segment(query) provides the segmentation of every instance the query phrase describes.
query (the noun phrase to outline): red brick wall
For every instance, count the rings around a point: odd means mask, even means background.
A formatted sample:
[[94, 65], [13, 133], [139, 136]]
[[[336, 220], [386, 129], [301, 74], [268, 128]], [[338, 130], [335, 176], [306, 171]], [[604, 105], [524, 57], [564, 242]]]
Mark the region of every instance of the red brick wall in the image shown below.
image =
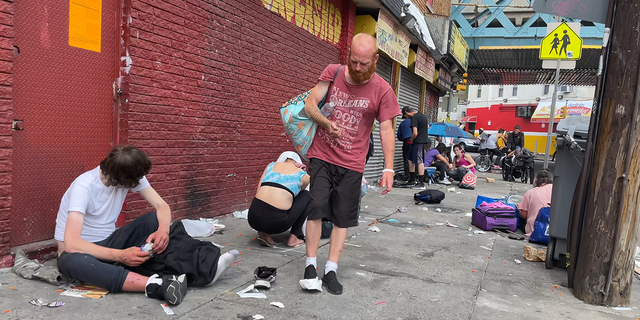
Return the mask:
[[[152, 185], [170, 205], [175, 219], [187, 216], [213, 216], [247, 208], [251, 201], [264, 167], [283, 151], [293, 149], [285, 136], [278, 107], [285, 101], [314, 86], [320, 73], [327, 64], [340, 62], [345, 52], [343, 48], [352, 36], [355, 5], [350, 1], [337, 8], [342, 8], [343, 31], [338, 45], [324, 41], [265, 8], [261, 0], [228, 1], [170, 0], [126, 0], [125, 4], [123, 21], [125, 25], [123, 54], [131, 57], [130, 69], [123, 61], [122, 96], [120, 115], [120, 142], [128, 142], [144, 149], [151, 157], [154, 167], [148, 177]], [[127, 202], [128, 218], [133, 218], [148, 210], [146, 202], [137, 195], [130, 197]], [[342, 0], [331, 0], [340, 5]]]
[[10, 254], [10, 226], [9, 217], [11, 205], [11, 189], [12, 167], [11, 157], [12, 153], [12, 133], [11, 129], [13, 117], [12, 106], [12, 92], [13, 74], [12, 76], [14, 54], [13, 47], [13, 18], [14, 8], [13, 1], [0, 1], [0, 268], [12, 266], [13, 260]]

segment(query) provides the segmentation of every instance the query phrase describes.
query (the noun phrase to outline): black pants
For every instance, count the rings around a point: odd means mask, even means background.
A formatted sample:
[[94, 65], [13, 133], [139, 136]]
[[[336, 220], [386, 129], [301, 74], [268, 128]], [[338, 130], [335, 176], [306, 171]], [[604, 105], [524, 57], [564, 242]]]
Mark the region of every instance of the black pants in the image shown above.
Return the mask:
[[[63, 252], [56, 262], [60, 272], [67, 277], [107, 289], [111, 292], [121, 292], [124, 283], [129, 271], [127, 266], [117, 265], [112, 262], [99, 260], [91, 255], [83, 253], [69, 253]], [[136, 219], [119, 229], [115, 231], [106, 239], [95, 243], [97, 245], [114, 249], [125, 249], [130, 247], [143, 245], [150, 234], [154, 233], [158, 228], [158, 223], [155, 211], [144, 215]]]
[[443, 180], [445, 178], [448, 168], [447, 164], [441, 161], [436, 161], [438, 162], [433, 162], [435, 163], [431, 166], [435, 166], [439, 176], [439, 180]]
[[263, 201], [258, 199], [254, 199], [249, 209], [248, 216], [248, 220], [249, 224], [253, 229], [270, 234], [279, 234], [291, 229], [290, 233], [295, 235], [300, 239], [304, 239], [302, 228], [305, 220], [309, 214], [309, 209], [310, 195], [308, 191], [303, 190], [293, 199], [292, 207], [288, 210], [282, 210], [274, 207]]
[[404, 140], [402, 148], [403, 162], [403, 169], [404, 175], [408, 177], [410, 171], [409, 170], [409, 152], [411, 148], [412, 144], [409, 143], [405, 141]]
[[[500, 159], [502, 156], [502, 152], [496, 148], [492, 149], [487, 149], [489, 156], [489, 158], [492, 164], [497, 165], [500, 160]], [[496, 158], [494, 161], [493, 157], [495, 154]]]

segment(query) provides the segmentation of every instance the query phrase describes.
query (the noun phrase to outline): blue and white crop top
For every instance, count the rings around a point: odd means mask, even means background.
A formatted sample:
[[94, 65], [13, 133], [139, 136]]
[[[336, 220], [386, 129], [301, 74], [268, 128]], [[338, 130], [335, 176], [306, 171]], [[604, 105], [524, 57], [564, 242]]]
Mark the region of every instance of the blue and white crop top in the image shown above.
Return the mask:
[[300, 193], [302, 184], [301, 181], [302, 177], [307, 173], [303, 171], [292, 174], [284, 174], [278, 173], [273, 171], [274, 161], [267, 167], [264, 177], [262, 181], [261, 186], [269, 186], [276, 187], [287, 190], [295, 197]]

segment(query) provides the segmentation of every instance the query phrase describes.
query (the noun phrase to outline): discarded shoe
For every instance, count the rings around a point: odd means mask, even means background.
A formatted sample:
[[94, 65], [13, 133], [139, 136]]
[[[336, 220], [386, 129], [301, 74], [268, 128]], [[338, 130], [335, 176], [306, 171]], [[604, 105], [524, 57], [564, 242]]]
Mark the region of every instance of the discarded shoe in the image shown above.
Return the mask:
[[254, 288], [270, 289], [271, 285], [276, 279], [276, 268], [272, 268], [264, 266], [260, 266], [255, 269], [254, 274], [255, 281]]

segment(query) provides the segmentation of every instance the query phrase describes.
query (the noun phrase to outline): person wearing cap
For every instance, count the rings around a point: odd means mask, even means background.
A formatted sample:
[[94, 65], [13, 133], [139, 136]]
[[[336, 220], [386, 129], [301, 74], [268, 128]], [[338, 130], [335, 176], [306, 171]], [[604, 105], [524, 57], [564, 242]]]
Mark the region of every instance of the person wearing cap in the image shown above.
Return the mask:
[[249, 225], [258, 232], [258, 241], [265, 246], [272, 246], [276, 244], [270, 234], [279, 234], [291, 229], [287, 245], [294, 247], [302, 244], [304, 236], [302, 230], [303, 224], [309, 213], [308, 206], [311, 196], [306, 189], [310, 182], [310, 176], [305, 172], [305, 167], [300, 158], [295, 152], [288, 151], [281, 154], [277, 161], [269, 164], [265, 169], [260, 180], [258, 189], [249, 209], [248, 216]]
[[402, 152], [403, 156], [404, 171], [403, 172], [406, 177], [409, 177], [409, 153], [410, 149], [412, 145], [411, 138], [412, 136], [411, 119], [404, 114], [409, 108], [405, 106], [402, 110], [402, 117], [404, 120], [400, 124], [398, 128], [397, 135], [397, 139], [403, 142]]
[[429, 140], [428, 136], [429, 122], [427, 117], [416, 109], [411, 107], [403, 107], [403, 115], [411, 119], [411, 123], [412, 135], [410, 139], [411, 143], [412, 143], [409, 154], [409, 168], [410, 176], [407, 185], [412, 185], [411, 187], [415, 189], [421, 189], [425, 188], [424, 179], [424, 149], [425, 143]]

